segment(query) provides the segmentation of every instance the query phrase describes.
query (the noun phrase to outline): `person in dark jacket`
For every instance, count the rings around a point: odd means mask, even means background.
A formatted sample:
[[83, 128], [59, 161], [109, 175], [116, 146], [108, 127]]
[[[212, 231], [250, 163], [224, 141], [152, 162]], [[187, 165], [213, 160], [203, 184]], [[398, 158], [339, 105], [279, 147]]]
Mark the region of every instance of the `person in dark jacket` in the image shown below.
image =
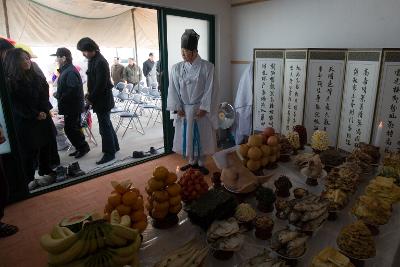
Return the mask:
[[124, 67], [121, 63], [120, 65], [120, 61], [119, 57], [115, 57], [114, 59], [114, 63], [111, 67], [111, 77], [113, 81], [114, 85], [116, 85], [120, 82], [124, 82], [124, 76], [123, 78], [124, 72]]
[[150, 87], [153, 81], [152, 74], [153, 74], [152, 71], [155, 63], [154, 61], [154, 57], [153, 53], [149, 53], [149, 58], [143, 64], [143, 74], [146, 78], [147, 87]]
[[81, 158], [90, 151], [90, 148], [81, 129], [81, 114], [84, 109], [84, 97], [82, 81], [81, 77], [77, 69], [72, 65], [72, 56], [70, 50], [64, 47], [57, 49], [56, 53], [50, 56], [57, 56], [57, 61], [59, 65], [59, 69], [60, 75], [57, 82], [57, 90], [56, 97], [58, 101], [58, 108], [59, 114], [64, 115], [64, 120], [65, 124], [64, 129], [66, 135], [76, 150], [76, 151], [68, 155], [77, 158]]
[[97, 115], [99, 126], [100, 134], [102, 138], [102, 151], [104, 154], [100, 160], [95, 163], [102, 164], [110, 161], [115, 158], [115, 153], [120, 149], [117, 137], [110, 119], [110, 111], [115, 105], [112, 93], [113, 84], [111, 83], [109, 66], [107, 61], [100, 52], [98, 45], [91, 39], [87, 37], [80, 39], [77, 45], [77, 49], [81, 51], [84, 56], [89, 60], [87, 73], [88, 79], [87, 84], [88, 88], [88, 92], [86, 96], [86, 100], [89, 105], [92, 105], [94, 111]]
[[55, 142], [56, 130], [50, 114], [52, 107], [49, 101], [49, 87], [45, 79], [44, 79], [34, 71], [30, 59], [30, 55], [25, 51], [19, 48], [15, 48], [8, 51], [5, 58], [4, 65], [8, 87], [12, 105], [12, 112], [24, 171], [30, 190], [40, 186], [34, 178], [37, 164], [39, 168], [38, 172], [40, 176], [47, 175], [56, 175], [51, 166], [51, 146]]
[[[9, 190], [7, 181], [3, 167], [1, 156], [0, 157], [0, 238], [9, 236], [14, 234], [19, 231], [17, 226], [12, 225], [2, 222], [4, 215], [4, 210], [6, 206], [7, 200], [9, 194]], [[0, 38], [0, 65], [3, 65], [3, 60], [7, 51], [14, 48], [12, 44], [7, 40], [3, 38]]]

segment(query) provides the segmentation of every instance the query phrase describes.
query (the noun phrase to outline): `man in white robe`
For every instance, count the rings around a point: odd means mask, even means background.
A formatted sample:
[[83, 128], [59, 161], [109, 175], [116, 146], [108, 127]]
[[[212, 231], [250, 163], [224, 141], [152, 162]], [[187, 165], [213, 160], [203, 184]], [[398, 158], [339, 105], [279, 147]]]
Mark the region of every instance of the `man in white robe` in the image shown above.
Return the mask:
[[205, 160], [205, 156], [214, 154], [216, 149], [216, 135], [215, 131], [218, 127], [217, 112], [217, 90], [214, 81], [214, 64], [202, 59], [198, 54], [197, 47], [199, 36], [194, 30], [186, 30], [181, 39], [181, 53], [184, 61], [178, 63], [172, 66], [168, 91], [167, 108], [173, 115], [175, 131], [173, 146], [173, 151], [182, 155], [189, 160], [189, 164], [181, 167], [182, 172], [191, 167], [197, 168], [205, 175], [210, 172], [204, 166]]
[[250, 136], [252, 129], [252, 110], [253, 94], [252, 90], [253, 82], [253, 62], [247, 66], [240, 79], [235, 100], [234, 106], [236, 111], [235, 122], [232, 130], [234, 134], [236, 144], [240, 144], [244, 141], [246, 137]]

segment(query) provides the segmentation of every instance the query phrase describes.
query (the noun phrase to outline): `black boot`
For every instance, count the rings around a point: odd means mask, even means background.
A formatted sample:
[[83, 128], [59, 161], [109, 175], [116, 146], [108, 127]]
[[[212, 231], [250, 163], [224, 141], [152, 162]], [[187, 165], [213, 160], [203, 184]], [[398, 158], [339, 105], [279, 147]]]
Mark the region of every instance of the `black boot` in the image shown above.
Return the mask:
[[67, 168], [62, 166], [60, 166], [56, 168], [57, 177], [56, 178], [56, 182], [61, 182], [67, 179]]
[[115, 159], [115, 155], [113, 154], [111, 154], [105, 153], [102, 158], [98, 161], [95, 163], [99, 165], [102, 164], [109, 162]]
[[87, 146], [77, 152], [74, 157], [77, 159], [82, 157], [87, 154], [90, 150], [89, 146]]
[[74, 162], [68, 166], [67, 171], [67, 175], [70, 177], [76, 177], [80, 176], [85, 175], [85, 172], [81, 170], [81, 169], [78, 162]]

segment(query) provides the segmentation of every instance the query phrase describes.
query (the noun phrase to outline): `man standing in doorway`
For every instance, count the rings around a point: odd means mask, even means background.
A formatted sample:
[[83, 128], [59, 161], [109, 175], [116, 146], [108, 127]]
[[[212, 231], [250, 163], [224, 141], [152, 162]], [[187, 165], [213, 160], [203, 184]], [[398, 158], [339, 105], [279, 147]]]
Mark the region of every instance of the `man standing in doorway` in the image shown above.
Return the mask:
[[90, 147], [86, 141], [81, 129], [81, 114], [84, 109], [84, 98], [83, 87], [81, 77], [77, 69], [72, 65], [72, 56], [70, 50], [64, 47], [57, 49], [56, 53], [51, 55], [57, 57], [56, 59], [59, 66], [59, 71], [60, 75], [57, 81], [57, 90], [56, 97], [58, 101], [58, 108], [59, 114], [64, 115], [64, 120], [65, 124], [64, 129], [66, 135], [76, 149], [77, 150], [69, 155], [77, 158], [81, 158], [90, 151]]
[[153, 53], [149, 53], [149, 58], [143, 64], [143, 73], [146, 78], [146, 81], [147, 87], [151, 87], [152, 83], [154, 82], [152, 78], [152, 74], [155, 62], [154, 61], [154, 57]]
[[116, 85], [120, 82], [124, 82], [123, 74], [124, 70], [124, 67], [121, 63], [120, 65], [120, 61], [119, 57], [115, 57], [114, 59], [114, 63], [111, 67], [111, 77], [113, 81], [114, 85]]
[[217, 90], [214, 81], [214, 65], [199, 56], [197, 48], [199, 36], [193, 29], [185, 30], [181, 40], [181, 52], [183, 61], [173, 65], [171, 72], [167, 103], [167, 109], [175, 114], [174, 122], [175, 132], [173, 146], [173, 150], [187, 158], [190, 163], [180, 168], [183, 171], [189, 168], [199, 168], [202, 173], [206, 175], [210, 172], [204, 166], [205, 160], [205, 156], [214, 154], [216, 149], [216, 138], [215, 131], [217, 128]]
[[102, 138], [102, 147], [103, 157], [95, 164], [102, 164], [115, 159], [115, 153], [120, 150], [119, 143], [110, 118], [110, 111], [115, 105], [112, 93], [113, 84], [111, 83], [109, 66], [107, 61], [100, 52], [98, 45], [91, 39], [87, 37], [80, 39], [77, 45], [77, 49], [81, 51], [84, 56], [89, 60], [87, 73], [88, 79], [87, 84], [88, 88], [88, 92], [86, 96], [87, 105], [92, 105], [94, 111], [97, 115], [99, 126], [100, 134]]
[[142, 71], [139, 66], [137, 66], [134, 59], [133, 58], [129, 58], [128, 61], [128, 65], [124, 68], [123, 75], [123, 79], [128, 83], [130, 83], [134, 85], [134, 86], [138, 84], [142, 78]]

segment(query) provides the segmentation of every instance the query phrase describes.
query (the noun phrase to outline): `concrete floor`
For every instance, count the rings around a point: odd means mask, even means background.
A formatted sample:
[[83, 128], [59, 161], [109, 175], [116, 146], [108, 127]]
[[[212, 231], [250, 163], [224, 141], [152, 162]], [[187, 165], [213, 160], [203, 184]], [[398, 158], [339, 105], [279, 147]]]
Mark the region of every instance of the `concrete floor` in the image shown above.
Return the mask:
[[[68, 150], [59, 151], [60, 160], [62, 166], [67, 166], [77, 160], [81, 168], [86, 174], [91, 174], [109, 169], [116, 166], [131, 163], [140, 159], [134, 159], [131, 157], [133, 151], [141, 151], [148, 152], [151, 146], [157, 150], [158, 154], [164, 153], [164, 143], [162, 121], [162, 117], [161, 113], [156, 122], [155, 123], [156, 111], [154, 111], [153, 117], [149, 120], [151, 110], [142, 110], [140, 118], [145, 135], [138, 132], [132, 124], [130, 126], [127, 130], [124, 137], [122, 136], [130, 119], [123, 119], [123, 126], [118, 129], [117, 134], [120, 147], [120, 151], [116, 153], [116, 160], [102, 165], [97, 165], [96, 162], [103, 156], [101, 145], [101, 137], [99, 133], [97, 118], [95, 113], [92, 113], [92, 132], [97, 143], [97, 145], [86, 136], [86, 141], [90, 144], [91, 151], [79, 160], [67, 155], [75, 151], [76, 150], [72, 147]], [[119, 120], [118, 114], [112, 115], [112, 122], [115, 129]], [[36, 175], [35, 179], [41, 179], [42, 177], [37, 174]], [[46, 187], [40, 187], [34, 191], [42, 189]], [[136, 126], [140, 129], [138, 124], [135, 119]], [[149, 123], [147, 127], [148, 120]]]

